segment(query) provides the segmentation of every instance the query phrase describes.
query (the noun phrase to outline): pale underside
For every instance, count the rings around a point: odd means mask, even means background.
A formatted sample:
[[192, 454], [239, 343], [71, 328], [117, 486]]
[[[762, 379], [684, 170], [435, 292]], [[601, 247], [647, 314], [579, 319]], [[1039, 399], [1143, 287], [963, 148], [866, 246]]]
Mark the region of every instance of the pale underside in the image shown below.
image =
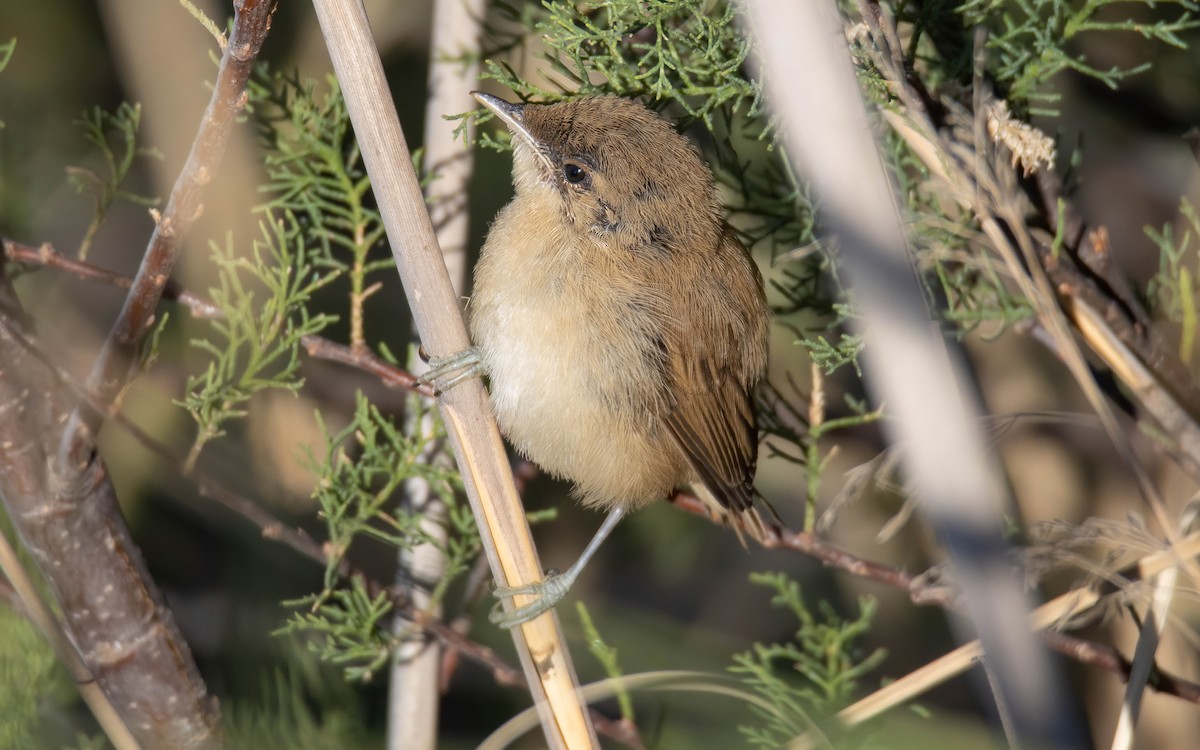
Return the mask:
[[[655, 342], [633, 329], [618, 331], [603, 321], [630, 321], [630, 305], [655, 302], [650, 290], [588, 290], [583, 269], [560, 234], [558, 222], [547, 222], [544, 227], [515, 226], [510, 218], [516, 211], [504, 210], [490, 230], [487, 249], [476, 271], [476, 292], [468, 306], [474, 342], [479, 347], [491, 379], [491, 399], [501, 429], [517, 450], [551, 474], [574, 481], [582, 503], [609, 508], [617, 504], [632, 508], [666, 496], [674, 486], [690, 480], [686, 465], [655, 413], [652, 393], [632, 390], [627, 383], [648, 381], [655, 376], [646, 357], [654, 355]], [[505, 252], [499, 248], [513, 248], [517, 230], [540, 239], [540, 252]], [[488, 276], [504, 274], [502, 285]], [[488, 291], [500, 287], [504, 293], [493, 295]]]
[[[574, 481], [580, 501], [590, 506], [635, 508], [667, 496], [673, 488], [702, 480], [680, 446], [694, 430], [706, 434], [712, 422], [728, 421], [726, 445], [717, 440], [715, 459], [724, 484], [740, 484], [739, 471], [746, 474], [740, 510], [749, 508], [749, 480], [753, 470], [753, 418], [747, 390], [761, 371], [762, 361], [734, 363], [740, 353], [728, 335], [706, 335], [710, 329], [725, 331], [726, 293], [701, 275], [691, 287], [713, 306], [703, 325], [680, 326], [665, 290], [673, 283], [678, 293], [678, 268], [666, 268], [658, 277], [651, 264], [630, 262], [627, 250], [568, 237], [558, 214], [561, 209], [554, 194], [542, 191], [514, 201], [496, 218], [476, 272], [476, 290], [468, 308], [474, 342], [479, 347], [491, 379], [491, 396], [498, 423], [514, 447], [549, 473]], [[669, 345], [673, 352], [712, 350], [715, 358], [730, 364], [729, 372], [708, 380], [693, 373], [721, 370], [696, 357], [677, 355], [665, 363], [664, 352]], [[673, 394], [665, 385], [664, 370], [675, 369]], [[733, 253], [754, 274], [736, 246], [722, 249]], [[745, 282], [757, 295], [757, 278], [751, 274]]]

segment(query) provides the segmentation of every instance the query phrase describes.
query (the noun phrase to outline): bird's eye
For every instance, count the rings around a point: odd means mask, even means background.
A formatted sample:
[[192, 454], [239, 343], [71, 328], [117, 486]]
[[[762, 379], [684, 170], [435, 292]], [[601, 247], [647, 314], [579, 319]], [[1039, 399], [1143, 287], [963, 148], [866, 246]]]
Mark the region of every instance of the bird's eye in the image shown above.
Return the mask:
[[579, 184], [583, 182], [587, 179], [587, 173], [580, 165], [573, 163], [566, 163], [563, 169], [564, 176], [568, 182], [575, 184]]

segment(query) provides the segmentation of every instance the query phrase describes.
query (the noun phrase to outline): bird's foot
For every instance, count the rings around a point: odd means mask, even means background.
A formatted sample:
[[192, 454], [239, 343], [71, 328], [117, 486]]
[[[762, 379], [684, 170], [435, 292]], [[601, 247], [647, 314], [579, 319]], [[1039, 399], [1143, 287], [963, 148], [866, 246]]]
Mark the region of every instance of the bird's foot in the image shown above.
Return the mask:
[[430, 384], [440, 394], [469, 379], [480, 376], [487, 371], [478, 347], [470, 347], [454, 354], [429, 359], [430, 369], [417, 378], [418, 384]]
[[510, 611], [503, 611], [502, 602], [498, 601], [489, 616], [489, 621], [502, 628], [509, 629], [528, 621], [555, 607], [567, 594], [576, 577], [569, 571], [563, 574], [556, 574], [552, 571], [547, 571], [548, 575], [543, 581], [512, 587], [497, 586], [492, 593], [498, 600], [519, 595], [535, 596], [534, 600]]

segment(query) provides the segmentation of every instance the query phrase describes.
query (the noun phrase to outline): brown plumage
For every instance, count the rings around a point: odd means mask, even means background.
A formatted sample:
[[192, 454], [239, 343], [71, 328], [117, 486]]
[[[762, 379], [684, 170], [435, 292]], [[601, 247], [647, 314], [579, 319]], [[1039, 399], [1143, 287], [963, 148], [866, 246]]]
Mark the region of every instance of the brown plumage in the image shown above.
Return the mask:
[[694, 147], [659, 116], [631, 100], [603, 96], [547, 105], [513, 105], [491, 96], [476, 95], [514, 131], [514, 197], [492, 224], [475, 275], [474, 291], [468, 307], [472, 336], [491, 380], [492, 401], [501, 429], [519, 451], [550, 473], [573, 481], [583, 504], [629, 510], [667, 496], [675, 486], [700, 485], [720, 508], [747, 516], [752, 533], [760, 523], [752, 507], [757, 438], [752, 393], [766, 366], [768, 313], [758, 269], [724, 222], [710, 173]]

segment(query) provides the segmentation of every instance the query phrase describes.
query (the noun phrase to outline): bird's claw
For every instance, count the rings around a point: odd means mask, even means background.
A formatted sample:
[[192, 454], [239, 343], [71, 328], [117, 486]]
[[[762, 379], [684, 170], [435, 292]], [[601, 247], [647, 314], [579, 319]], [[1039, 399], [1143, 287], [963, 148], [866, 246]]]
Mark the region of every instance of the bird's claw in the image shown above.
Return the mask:
[[438, 395], [469, 379], [480, 376], [487, 371], [478, 347], [470, 347], [453, 354], [429, 359], [430, 369], [417, 378], [417, 383], [432, 385]]
[[567, 574], [551, 574], [539, 582], [510, 587], [497, 586], [492, 593], [498, 600], [520, 595], [533, 596], [535, 600], [508, 611], [503, 610], [503, 601], [497, 601], [489, 617], [489, 621], [502, 628], [509, 629], [531, 620], [552, 609], [565, 597], [574, 581], [574, 577], [569, 575], [569, 570]]

